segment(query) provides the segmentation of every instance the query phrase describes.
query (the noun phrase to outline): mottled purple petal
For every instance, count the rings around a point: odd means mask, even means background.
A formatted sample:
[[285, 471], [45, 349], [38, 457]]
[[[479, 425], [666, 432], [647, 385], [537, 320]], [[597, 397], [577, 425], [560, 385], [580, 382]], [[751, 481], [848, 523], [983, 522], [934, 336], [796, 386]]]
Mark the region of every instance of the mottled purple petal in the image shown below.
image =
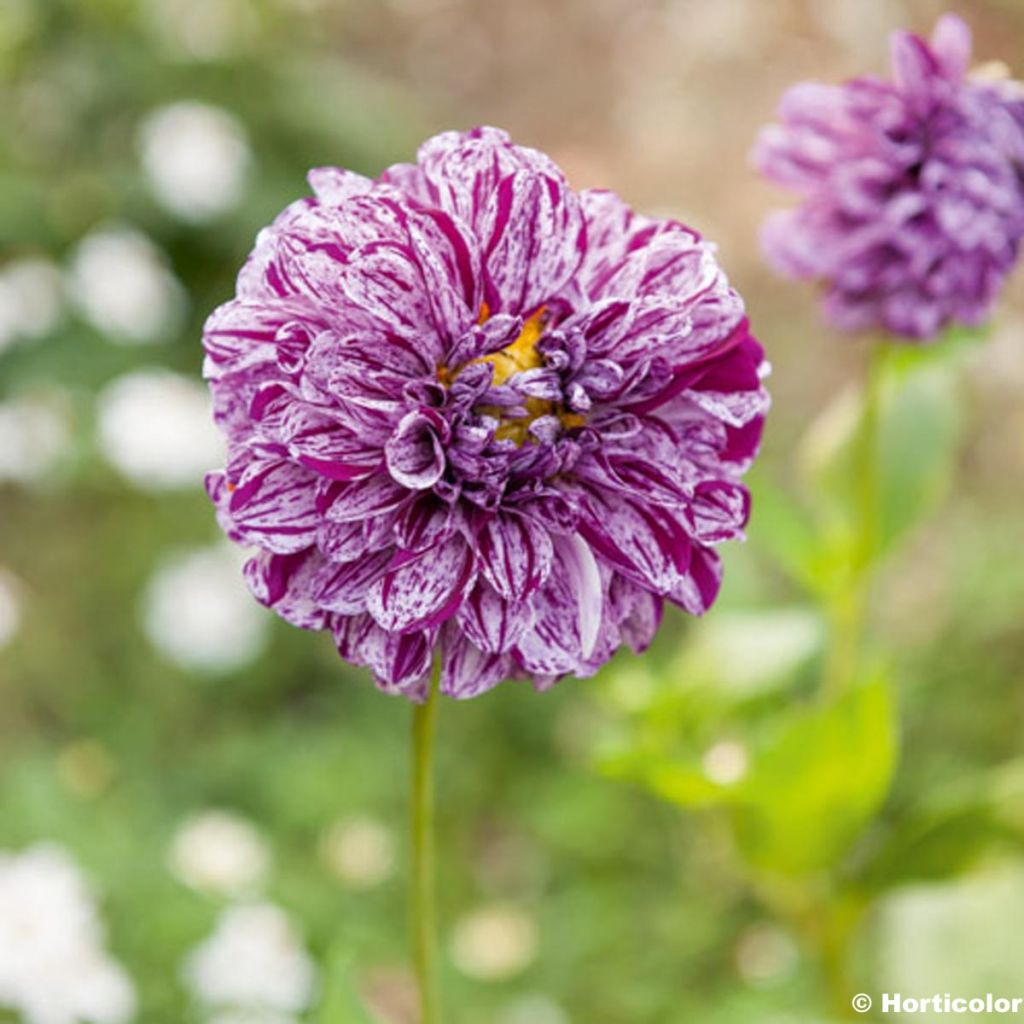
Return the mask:
[[487, 519], [477, 534], [476, 542], [481, 573], [500, 595], [507, 600], [520, 600], [528, 596], [546, 579], [551, 569], [552, 555], [552, 543], [545, 531], [532, 520], [518, 515], [500, 514]]
[[410, 562], [383, 576], [370, 590], [366, 598], [366, 608], [384, 630], [400, 632], [438, 626], [457, 611], [474, 576], [474, 554], [462, 537], [454, 537]]
[[535, 611], [529, 603], [521, 601], [510, 601], [502, 597], [484, 580], [479, 580], [458, 611], [457, 621], [459, 626], [471, 642], [483, 652], [494, 654], [503, 654], [509, 651], [533, 625]]
[[397, 483], [414, 490], [424, 490], [432, 487], [440, 479], [445, 467], [444, 443], [447, 438], [447, 424], [441, 417], [429, 411], [411, 411], [401, 421], [385, 447], [385, 456], [389, 472]]

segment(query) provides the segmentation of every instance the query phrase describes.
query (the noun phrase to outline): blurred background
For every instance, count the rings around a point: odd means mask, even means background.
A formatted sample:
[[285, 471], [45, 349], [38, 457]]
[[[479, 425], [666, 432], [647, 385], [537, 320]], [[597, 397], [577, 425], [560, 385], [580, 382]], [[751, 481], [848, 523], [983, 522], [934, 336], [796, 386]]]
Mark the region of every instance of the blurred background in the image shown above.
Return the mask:
[[[751, 543], [730, 551], [723, 599], [703, 623], [672, 618], [644, 660], [621, 654], [596, 681], [567, 682], [542, 698], [517, 685], [441, 711], [441, 890], [450, 1024], [796, 1024], [842, 1018], [850, 991], [1020, 995], [1024, 913], [1024, 530], [1024, 274], [1019, 274], [987, 337], [915, 368], [893, 462], [894, 541], [872, 604], [880, 678], [832, 708], [815, 705], [825, 629], [800, 494], [818, 485], [865, 351], [822, 330], [809, 291], [774, 280], [758, 256], [757, 225], [779, 196], [753, 176], [746, 155], [789, 82], [887, 71], [887, 33], [900, 25], [927, 32], [944, 6], [931, 0], [381, 0], [4, 0], [0, 5], [0, 1008], [0, 1020], [268, 1024], [414, 1021], [406, 964], [405, 839], [408, 710], [337, 659], [328, 637], [295, 632], [249, 599], [201, 489], [202, 472], [222, 459], [199, 375], [201, 322], [225, 298], [257, 229], [305, 189], [306, 168], [335, 163], [372, 175], [438, 130], [490, 122], [551, 153], [578, 187], [611, 186], [644, 212], [677, 216], [715, 240], [772, 359], [774, 408], [757, 477]], [[1024, 6], [1017, 0], [952, 4], [975, 28], [977, 61], [1003, 59], [1024, 78]]]

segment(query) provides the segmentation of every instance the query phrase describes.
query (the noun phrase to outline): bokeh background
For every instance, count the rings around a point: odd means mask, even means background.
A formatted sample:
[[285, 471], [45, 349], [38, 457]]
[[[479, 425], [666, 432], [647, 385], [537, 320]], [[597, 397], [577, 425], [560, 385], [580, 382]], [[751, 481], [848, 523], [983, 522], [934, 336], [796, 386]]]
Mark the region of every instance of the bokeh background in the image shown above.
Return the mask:
[[[447, 1024], [793, 1024], [842, 1018], [849, 991], [1023, 995], [1024, 826], [1024, 274], [1019, 274], [987, 337], [924, 369], [925, 395], [895, 467], [914, 509], [884, 567], [870, 612], [886, 691], [866, 690], [841, 714], [813, 711], [826, 631], [817, 599], [792, 563], [802, 538], [787, 505], [829, 444], [865, 350], [820, 328], [809, 291], [774, 280], [759, 258], [757, 224], [778, 196], [749, 170], [748, 148], [789, 82], [886, 70], [886, 34], [902, 24], [927, 32], [943, 5], [913, 0], [2, 0], [0, 14], [0, 998], [2, 1021], [413, 1023], [405, 961], [404, 841], [409, 710], [337, 660], [328, 638], [294, 632], [248, 599], [201, 490], [201, 474], [221, 458], [199, 375], [201, 321], [224, 298], [258, 228], [304, 189], [307, 167], [337, 163], [372, 175], [438, 130], [491, 122], [552, 153], [577, 186], [612, 186], [642, 211], [677, 216], [714, 238], [772, 359], [774, 408], [756, 483], [751, 543], [730, 552], [723, 600], [703, 623], [671, 618], [645, 660], [621, 654], [599, 678], [537, 696], [517, 685], [441, 711], [441, 836]], [[953, 4], [975, 27], [978, 60], [1002, 59], [1024, 73], [1024, 6], [1017, 0]]]

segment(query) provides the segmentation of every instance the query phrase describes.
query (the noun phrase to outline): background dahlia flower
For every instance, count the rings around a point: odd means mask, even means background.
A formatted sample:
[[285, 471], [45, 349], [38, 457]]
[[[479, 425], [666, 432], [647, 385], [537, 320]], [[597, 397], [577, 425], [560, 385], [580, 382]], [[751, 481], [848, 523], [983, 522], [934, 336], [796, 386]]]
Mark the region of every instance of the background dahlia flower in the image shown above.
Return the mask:
[[804, 82], [786, 92], [779, 109], [780, 123], [764, 129], [755, 149], [754, 161], [766, 177], [802, 195], [800, 207], [775, 214], [766, 222], [762, 240], [768, 257], [783, 274], [824, 283], [826, 318], [843, 331], [882, 330], [913, 339], [930, 339], [952, 322], [974, 325], [984, 321], [1004, 279], [1015, 264], [1024, 230], [1024, 87], [994, 65], [969, 76], [971, 29], [955, 15], [941, 18], [929, 42], [904, 31], [892, 35], [892, 82], [866, 76], [835, 86]]
[[257, 598], [297, 627], [332, 630], [342, 657], [371, 669], [381, 688], [420, 700], [426, 695], [434, 650], [442, 655], [441, 692], [471, 697], [510, 677], [526, 677], [542, 688], [565, 675], [590, 676], [623, 642], [640, 651], [651, 641], [666, 599], [698, 615], [714, 601], [722, 573], [715, 545], [742, 535], [749, 497], [739, 481], [757, 451], [768, 399], [762, 385], [763, 354], [709, 245], [682, 224], [638, 216], [609, 191], [573, 192], [552, 160], [491, 128], [439, 135], [422, 146], [417, 164], [393, 166], [374, 181], [334, 167], [310, 172], [314, 197], [291, 204], [261, 235], [238, 280], [236, 297], [211, 314], [203, 338], [217, 421], [228, 438], [228, 466], [207, 480], [221, 523], [232, 539], [257, 549], [245, 572]]

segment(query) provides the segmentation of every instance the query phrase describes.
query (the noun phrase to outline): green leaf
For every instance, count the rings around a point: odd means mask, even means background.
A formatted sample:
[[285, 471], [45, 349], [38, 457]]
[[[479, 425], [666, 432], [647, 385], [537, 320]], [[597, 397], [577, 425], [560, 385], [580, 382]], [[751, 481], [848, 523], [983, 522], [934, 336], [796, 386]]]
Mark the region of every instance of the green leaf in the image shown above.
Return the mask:
[[[881, 406], [878, 423], [877, 454], [878, 531], [876, 556], [886, 553], [906, 532], [927, 516], [946, 495], [954, 474], [962, 427], [958, 366], [952, 360], [889, 349], [881, 370]], [[818, 511], [825, 533], [841, 548], [859, 528], [858, 482], [859, 472], [857, 448], [864, 415], [864, 396], [847, 390], [832, 403], [810, 429], [799, 457], [804, 483]]]
[[930, 366], [901, 374], [893, 383], [886, 397], [886, 407], [880, 429], [880, 543], [883, 551], [933, 509], [946, 494], [953, 478], [962, 425], [956, 373], [947, 366]]
[[597, 763], [598, 770], [610, 778], [639, 784], [660, 798], [684, 808], [692, 810], [707, 808], [723, 802], [730, 794], [728, 789], [713, 782], [692, 762], [671, 759], [663, 755], [634, 752], [620, 752], [601, 756]]
[[316, 1024], [376, 1024], [374, 1019], [363, 1005], [357, 993], [353, 978], [352, 959], [347, 947], [339, 944], [329, 952], [327, 959], [327, 969], [325, 973], [323, 995], [315, 1015]]
[[855, 876], [856, 882], [869, 890], [877, 892], [908, 884], [945, 881], [966, 873], [992, 846], [1010, 841], [1020, 846], [1020, 835], [993, 816], [991, 808], [981, 805], [951, 808], [944, 812], [927, 812], [915, 815], [893, 829]]
[[849, 692], [833, 704], [803, 710], [793, 716], [771, 742], [756, 754], [749, 774], [735, 794], [732, 817], [738, 848], [751, 864], [768, 872], [785, 875], [808, 875], [836, 865], [887, 796], [894, 769], [897, 745], [893, 703], [887, 683], [878, 679]]
[[752, 474], [750, 481], [753, 513], [748, 531], [751, 541], [775, 560], [779, 567], [798, 583], [813, 590], [817, 571], [816, 563], [819, 553], [819, 542], [812, 517], [782, 488], [765, 476]]
[[980, 859], [995, 849], [1010, 849], [1018, 854], [1024, 851], [1024, 761], [1011, 761], [990, 772], [960, 780], [954, 793], [946, 791], [941, 798], [917, 807], [889, 827], [876, 847], [857, 869], [854, 880], [870, 890], [879, 891], [913, 883], [945, 881], [965, 873]]

